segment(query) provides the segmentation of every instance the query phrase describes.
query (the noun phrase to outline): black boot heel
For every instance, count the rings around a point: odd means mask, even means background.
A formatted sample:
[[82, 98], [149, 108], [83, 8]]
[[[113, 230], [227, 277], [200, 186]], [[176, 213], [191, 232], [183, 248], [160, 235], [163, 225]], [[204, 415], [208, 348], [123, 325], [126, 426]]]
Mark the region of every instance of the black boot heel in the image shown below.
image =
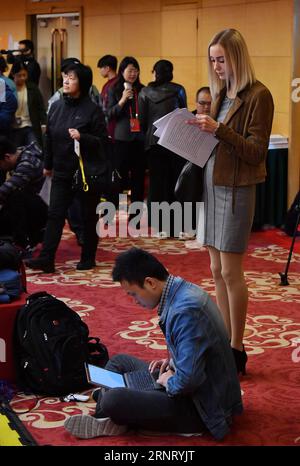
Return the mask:
[[238, 374], [239, 374], [241, 371], [242, 375], [246, 375], [246, 365], [248, 358], [247, 354], [243, 346], [243, 351], [240, 351], [234, 348], [232, 348], [232, 350], [235, 361]]

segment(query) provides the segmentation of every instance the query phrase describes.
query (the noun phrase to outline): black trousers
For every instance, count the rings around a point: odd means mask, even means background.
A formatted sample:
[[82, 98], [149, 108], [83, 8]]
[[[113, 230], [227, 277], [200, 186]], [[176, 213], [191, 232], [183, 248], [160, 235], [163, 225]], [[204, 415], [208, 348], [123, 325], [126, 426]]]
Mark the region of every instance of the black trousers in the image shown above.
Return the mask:
[[30, 145], [29, 144], [32, 142], [37, 142], [37, 139], [33, 130], [32, 127], [29, 126], [22, 128], [17, 128], [12, 130], [12, 139], [16, 145], [17, 147]]
[[129, 188], [131, 191], [131, 202], [139, 201], [143, 203], [144, 197], [144, 187], [145, 177], [146, 161], [143, 142], [139, 141], [133, 141], [129, 142], [125, 141], [115, 141], [114, 161], [115, 165], [122, 177], [122, 188], [125, 189]]
[[15, 243], [24, 248], [27, 246], [34, 246], [42, 241], [47, 218], [48, 207], [47, 206], [38, 194], [32, 193], [25, 190], [17, 190], [9, 197], [0, 212], [0, 235], [8, 235], [13, 237]]
[[[147, 152], [148, 156], [149, 174], [149, 184], [148, 207], [148, 223], [160, 231], [162, 231], [161, 221], [159, 224], [153, 222], [150, 215], [151, 213], [151, 202], [156, 202], [160, 203], [165, 201], [170, 204], [176, 200], [174, 193], [175, 186], [180, 173], [186, 161], [185, 159], [165, 148], [159, 145], [153, 145]], [[171, 214], [170, 236], [174, 236], [174, 227]], [[181, 230], [183, 230], [183, 220], [182, 222]]]
[[[102, 395], [98, 399], [95, 416], [96, 418], [109, 417], [117, 424], [124, 425], [134, 428], [140, 428], [150, 430], [187, 433], [198, 433], [203, 432], [206, 428], [201, 419], [190, 397], [186, 396], [169, 397], [165, 390], [140, 391], [127, 388], [115, 388], [109, 390]], [[120, 354], [111, 358], [106, 365], [106, 369], [121, 373], [148, 368], [148, 364], [140, 359], [124, 354]]]
[[[53, 176], [50, 197], [50, 203], [48, 213], [48, 217], [42, 250], [39, 256], [54, 262], [56, 252], [60, 242], [68, 210], [76, 193], [72, 189], [72, 179], [67, 179]], [[81, 261], [95, 260], [96, 252], [99, 239], [96, 230], [96, 226], [98, 218], [96, 212], [96, 208], [100, 200], [100, 193], [84, 192], [77, 193], [81, 208], [83, 223], [83, 243], [81, 255]]]

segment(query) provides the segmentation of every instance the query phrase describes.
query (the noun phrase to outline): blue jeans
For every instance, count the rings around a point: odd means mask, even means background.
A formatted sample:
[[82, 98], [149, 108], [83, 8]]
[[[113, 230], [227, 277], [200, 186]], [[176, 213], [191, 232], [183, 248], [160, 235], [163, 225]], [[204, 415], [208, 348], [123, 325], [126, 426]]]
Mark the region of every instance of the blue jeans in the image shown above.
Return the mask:
[[[179, 432], [183, 433], [202, 432], [206, 429], [201, 419], [194, 406], [192, 399], [188, 396], [169, 397], [165, 390], [140, 391], [127, 388], [114, 388], [107, 391], [98, 398], [95, 415], [96, 418], [110, 417], [116, 424], [123, 425], [127, 425], [131, 428], [135, 428], [168, 432]], [[124, 354], [120, 354], [111, 358], [106, 365], [106, 369], [121, 373], [148, 368], [148, 363], [129, 355]]]

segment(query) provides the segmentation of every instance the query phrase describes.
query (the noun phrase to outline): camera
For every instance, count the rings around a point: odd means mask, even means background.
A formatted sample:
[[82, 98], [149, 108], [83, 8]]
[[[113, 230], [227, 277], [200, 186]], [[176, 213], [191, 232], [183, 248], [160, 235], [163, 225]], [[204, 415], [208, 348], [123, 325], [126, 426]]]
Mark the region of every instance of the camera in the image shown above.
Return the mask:
[[11, 54], [15, 52], [19, 52], [20, 54], [24, 51], [22, 51], [18, 49], [13, 50], [9, 50], [1, 49], [0, 52], [0, 54], [4, 55]]

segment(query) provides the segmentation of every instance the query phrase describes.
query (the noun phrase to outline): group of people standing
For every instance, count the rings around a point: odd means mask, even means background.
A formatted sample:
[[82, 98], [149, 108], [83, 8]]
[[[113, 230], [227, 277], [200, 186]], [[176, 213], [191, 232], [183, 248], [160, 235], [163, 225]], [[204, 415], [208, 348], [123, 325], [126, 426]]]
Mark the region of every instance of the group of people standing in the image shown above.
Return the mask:
[[[149, 167], [149, 184], [148, 202], [172, 202], [176, 181], [185, 161], [158, 145], [154, 132], [153, 122], [170, 111], [187, 106], [185, 89], [181, 85], [173, 82], [173, 65], [167, 60], [160, 60], [153, 66], [153, 80], [146, 86], [141, 85], [139, 64], [134, 57], [124, 57], [116, 73], [117, 64], [113, 57], [105, 56], [97, 62], [101, 75], [107, 77], [108, 81], [103, 90], [101, 107], [93, 102], [90, 96], [92, 85], [92, 70], [75, 59], [63, 70], [63, 91], [61, 97], [51, 105], [48, 115], [46, 134], [46, 153], [44, 163], [44, 175], [53, 177], [47, 225], [41, 253], [37, 258], [28, 261], [29, 267], [53, 273], [55, 266], [55, 255], [61, 236], [65, 218], [73, 197], [72, 184], [74, 175], [79, 167], [79, 159], [73, 142], [79, 142], [83, 165], [97, 167], [97, 173], [107, 169], [107, 154], [111, 155], [108, 163], [120, 172], [124, 186], [131, 190], [131, 201], [144, 201], [145, 169]], [[248, 298], [248, 291], [244, 276], [243, 265], [254, 214], [256, 184], [264, 181], [266, 174], [265, 163], [274, 112], [273, 99], [268, 89], [256, 79], [245, 41], [237, 30], [227, 29], [215, 35], [208, 46], [209, 88], [202, 88], [197, 95], [197, 108], [195, 118], [185, 122], [213, 135], [219, 140], [204, 169], [204, 193], [205, 227], [204, 244], [208, 249], [212, 274], [215, 284], [217, 305], [223, 317], [238, 373], [245, 373], [247, 357], [243, 344]], [[76, 267], [80, 270], [87, 270], [95, 267], [98, 238], [96, 234], [96, 207], [101, 191], [80, 192], [80, 200], [84, 221], [84, 235], [81, 258]], [[188, 396], [193, 387], [186, 391], [184, 380], [176, 393]], [[167, 378], [164, 386], [170, 386]]]
[[[173, 276], [152, 256], [144, 251], [133, 249], [124, 252], [117, 258], [113, 273], [113, 280], [119, 281], [123, 290], [145, 308], [152, 309], [157, 307], [160, 326], [165, 337], [169, 357], [148, 364], [129, 355], [115, 355], [107, 364], [108, 369], [123, 373], [148, 367], [151, 372], [159, 368], [158, 382], [165, 389], [161, 391], [139, 392], [129, 388], [100, 389], [93, 395], [97, 403], [95, 415], [75, 415], [66, 420], [65, 427], [71, 434], [85, 439], [105, 435], [119, 435], [131, 428], [196, 435], [208, 430], [217, 439], [223, 438], [229, 430], [235, 415], [241, 413], [243, 408], [237, 374], [245, 374], [247, 357], [243, 344], [247, 307], [248, 293], [243, 270], [243, 262], [247, 246], [254, 214], [255, 185], [265, 180], [266, 171], [265, 164], [274, 111], [273, 99], [268, 89], [256, 79], [246, 44], [241, 34], [233, 29], [227, 29], [215, 35], [208, 46], [208, 60], [210, 89], [212, 97], [211, 111], [197, 113], [195, 118], [187, 122], [215, 136], [219, 142], [209, 158], [204, 170], [205, 245], [209, 251], [211, 268], [216, 288], [217, 311], [208, 295], [193, 285]], [[162, 93], [159, 83], [151, 84], [140, 91], [140, 108], [145, 104], [146, 109], [153, 108], [159, 93], [171, 95], [175, 99], [184, 98], [182, 87], [170, 84]], [[150, 164], [161, 166], [159, 148], [149, 151], [154, 157]], [[120, 102], [120, 108], [131, 95], [126, 88]], [[147, 143], [151, 145], [153, 127], [146, 134]], [[147, 125], [147, 109], [141, 118], [141, 125]], [[160, 114], [153, 114], [154, 119]]]

